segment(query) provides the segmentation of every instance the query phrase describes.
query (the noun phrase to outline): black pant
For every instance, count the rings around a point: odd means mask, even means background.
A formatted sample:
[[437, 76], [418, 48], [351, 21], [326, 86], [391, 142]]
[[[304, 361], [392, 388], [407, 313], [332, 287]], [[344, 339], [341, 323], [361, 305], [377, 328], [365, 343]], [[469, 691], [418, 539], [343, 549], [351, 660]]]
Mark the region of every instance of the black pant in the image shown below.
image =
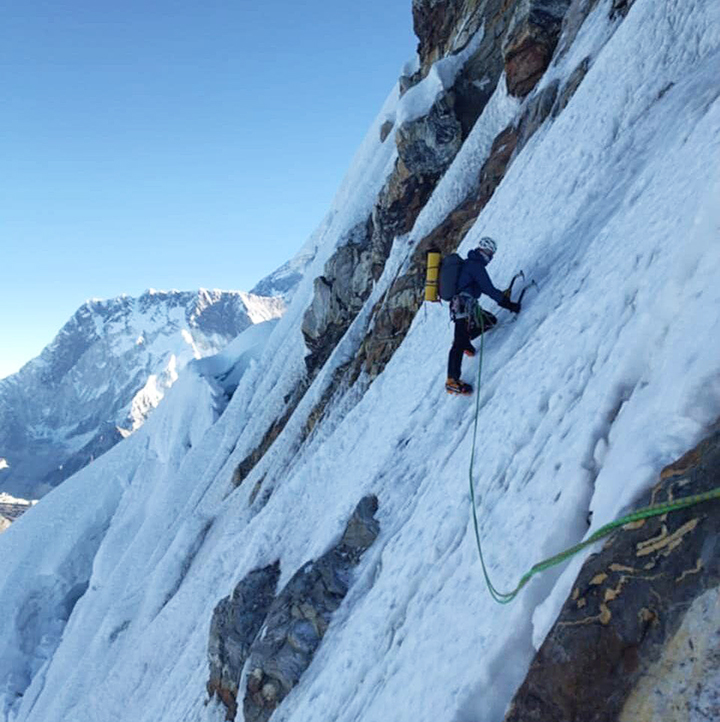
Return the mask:
[[453, 344], [450, 350], [448, 360], [448, 378], [459, 380], [461, 375], [462, 356], [465, 350], [474, 351], [471, 340], [478, 337], [484, 331], [491, 329], [497, 322], [497, 318], [491, 313], [481, 309], [483, 319], [482, 326], [478, 320], [467, 318], [462, 318], [455, 321], [454, 339]]

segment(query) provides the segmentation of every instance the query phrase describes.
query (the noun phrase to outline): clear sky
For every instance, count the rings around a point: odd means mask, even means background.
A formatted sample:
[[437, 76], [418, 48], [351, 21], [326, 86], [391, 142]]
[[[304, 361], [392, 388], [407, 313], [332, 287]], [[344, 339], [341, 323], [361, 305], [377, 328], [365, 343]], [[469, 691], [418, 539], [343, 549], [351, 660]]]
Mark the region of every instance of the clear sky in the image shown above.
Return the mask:
[[191, 290], [201, 287], [247, 290], [295, 253], [322, 219], [359, 144], [415, 47], [410, 0], [252, 0], [167, 0], [111, 2], [94, 0], [12, 0], [4, 5], [0, 27], [0, 76], [3, 90], [0, 139], [0, 378], [37, 355], [86, 299], [141, 294], [146, 288]]

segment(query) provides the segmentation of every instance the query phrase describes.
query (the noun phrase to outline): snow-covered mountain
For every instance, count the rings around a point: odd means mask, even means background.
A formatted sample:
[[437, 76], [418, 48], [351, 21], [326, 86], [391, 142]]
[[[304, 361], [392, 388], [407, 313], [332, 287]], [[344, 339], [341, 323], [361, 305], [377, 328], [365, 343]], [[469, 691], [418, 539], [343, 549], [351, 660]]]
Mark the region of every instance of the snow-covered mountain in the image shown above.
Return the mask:
[[261, 297], [246, 293], [202, 289], [197, 292], [149, 291], [137, 298], [125, 296], [110, 300], [92, 300], [84, 303], [37, 359], [26, 364], [18, 373], [0, 382], [0, 490], [23, 497], [36, 499], [116, 444], [120, 439], [139, 428], [190, 360], [216, 354], [249, 326], [279, 317], [285, 308], [282, 299]]
[[[221, 355], [190, 363], [143, 426], [48, 494], [0, 536], [0, 706], [3, 722], [218, 722], [225, 719], [282, 722], [501, 722], [530, 668], [562, 669], [554, 685], [533, 681], [529, 711], [514, 705], [507, 719], [545, 722], [675, 721], [717, 719], [719, 688], [720, 513], [717, 501], [620, 527], [601, 552], [597, 545], [532, 578], [513, 603], [499, 607], [488, 593], [479, 556], [467, 482], [473, 485], [485, 562], [494, 585], [508, 591], [537, 562], [576, 544], [620, 515], [663, 494], [682, 497], [718, 480], [720, 360], [720, 4], [706, 0], [487, 0], [413, 0], [412, 8], [419, 49], [374, 122], [311, 245], [312, 257], [284, 315], [263, 339], [259, 362], [246, 357], [256, 341], [241, 337]], [[473, 399], [447, 397], [444, 386], [452, 329], [445, 306], [422, 304], [425, 250], [469, 252], [485, 234], [499, 241], [489, 273], [500, 288], [521, 268], [534, 281], [517, 318], [487, 302], [500, 319], [475, 358], [464, 360], [465, 378], [478, 386]], [[576, 614], [559, 622], [571, 642], [577, 628], [584, 684], [566, 682], [567, 649], [534, 659], [560, 612]], [[577, 575], [587, 560], [607, 558], [600, 569]], [[578, 697], [582, 687], [605, 690], [597, 699]], [[630, 559], [612, 556], [627, 545]]]
[[290, 302], [298, 286], [304, 275], [306, 269], [313, 259], [316, 252], [314, 237], [311, 237], [299, 252], [289, 261], [285, 263], [258, 283], [251, 291], [252, 294], [263, 297], [281, 297], [286, 303]]
[[4, 531], [16, 519], [31, 507], [34, 502], [29, 502], [23, 499], [19, 499], [5, 493], [0, 493], [0, 532]]

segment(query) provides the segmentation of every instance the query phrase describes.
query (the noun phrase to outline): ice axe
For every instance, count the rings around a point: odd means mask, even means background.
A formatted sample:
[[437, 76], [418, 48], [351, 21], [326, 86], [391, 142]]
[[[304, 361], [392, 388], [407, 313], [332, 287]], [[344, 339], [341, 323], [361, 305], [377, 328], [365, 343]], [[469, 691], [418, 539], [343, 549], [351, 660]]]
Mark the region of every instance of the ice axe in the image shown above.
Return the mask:
[[529, 288], [534, 287], [539, 293], [539, 287], [536, 282], [533, 280], [527, 284], [522, 290], [518, 299], [517, 302], [519, 304], [521, 303], [526, 292]]
[[515, 274], [510, 283], [508, 287], [503, 291], [503, 295], [509, 300], [512, 300], [511, 297], [512, 290], [515, 282], [519, 279], [525, 280], [524, 272], [522, 270]]

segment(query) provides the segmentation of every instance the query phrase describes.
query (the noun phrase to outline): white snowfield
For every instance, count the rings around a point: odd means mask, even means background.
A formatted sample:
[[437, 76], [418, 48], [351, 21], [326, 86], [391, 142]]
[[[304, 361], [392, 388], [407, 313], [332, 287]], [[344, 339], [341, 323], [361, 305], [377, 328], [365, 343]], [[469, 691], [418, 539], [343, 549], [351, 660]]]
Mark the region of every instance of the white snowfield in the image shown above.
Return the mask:
[[[297, 433], [335, 364], [342, 363], [368, 312], [359, 317], [270, 451], [237, 490], [230, 477], [279, 413], [302, 368], [304, 350], [299, 324], [312, 292], [312, 280], [345, 231], [364, 214], [392, 163], [391, 142], [380, 146], [377, 125], [394, 111], [390, 100], [374, 125], [316, 239], [318, 252], [286, 315], [275, 325], [259, 360], [250, 360], [227, 408], [212, 374], [232, 368], [227, 353], [216, 369], [190, 364], [144, 427], [48, 495], [0, 537], [0, 720], [16, 722], [221, 722], [226, 710], [206, 697], [208, 632], [214, 607], [251, 570], [280, 558], [283, 586], [300, 566], [335, 544], [359, 498], [371, 492], [379, 497], [380, 536], [370, 548], [309, 669], [272, 718], [279, 722], [498, 722], [564, 600], [587, 551], [564, 568], [536, 577], [510, 606], [496, 606], [484, 587], [472, 526], [467, 482], [475, 399], [448, 398], [443, 387], [451, 333], [445, 306], [423, 309], [386, 370], [343, 417], [337, 408], [298, 451]], [[511, 589], [531, 564], [580, 540], [630, 507], [666, 465], [690, 448], [720, 415], [720, 85], [720, 5], [701, 0], [637, 0], [619, 28], [607, 21], [609, 2], [600, 2], [569, 53], [548, 73], [565, 78], [587, 54], [592, 68], [563, 114], [540, 130], [520, 155], [461, 248], [467, 252], [482, 234], [496, 237], [500, 247], [488, 271], [500, 287], [520, 268], [541, 287], [529, 293], [516, 322], [500, 309], [503, 324], [485, 337], [476, 484], [482, 537], [493, 580], [500, 589]], [[400, 239], [367, 308], [387, 285], [420, 236]], [[482, 129], [507, 104], [498, 96], [491, 118], [482, 117], [447, 177], [486, 141]], [[263, 473], [270, 501], [254, 517], [248, 505], [251, 490]], [[438, 223], [457, 200], [445, 186], [433, 202]], [[478, 357], [464, 362], [466, 379], [475, 382]]]

